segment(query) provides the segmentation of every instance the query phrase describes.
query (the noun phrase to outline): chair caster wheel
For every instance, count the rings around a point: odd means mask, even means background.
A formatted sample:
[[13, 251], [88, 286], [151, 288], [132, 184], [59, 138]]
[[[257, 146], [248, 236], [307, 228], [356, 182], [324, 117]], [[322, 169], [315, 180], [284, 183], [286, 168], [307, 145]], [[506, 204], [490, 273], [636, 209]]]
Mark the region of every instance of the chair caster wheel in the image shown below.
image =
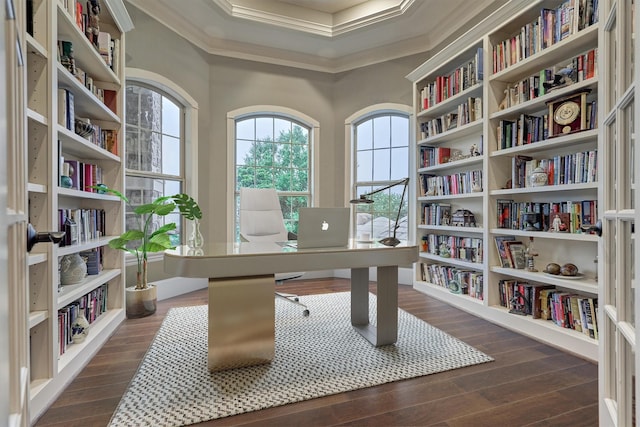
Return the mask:
[[299, 297], [294, 297], [294, 301], [299, 302]]
[[304, 317], [308, 317], [310, 315], [310, 311], [307, 309], [303, 311], [303, 315]]

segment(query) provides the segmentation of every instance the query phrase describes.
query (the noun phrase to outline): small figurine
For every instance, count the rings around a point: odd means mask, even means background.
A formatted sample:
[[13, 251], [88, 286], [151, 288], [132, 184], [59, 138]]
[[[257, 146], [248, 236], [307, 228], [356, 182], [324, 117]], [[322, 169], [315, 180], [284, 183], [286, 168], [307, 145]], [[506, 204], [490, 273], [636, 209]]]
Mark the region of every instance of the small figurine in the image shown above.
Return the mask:
[[439, 247], [439, 255], [444, 258], [450, 258], [451, 256], [448, 245], [444, 242], [442, 242]]
[[99, 2], [99, 0], [89, 0], [88, 5], [90, 6], [88, 9], [88, 19], [89, 21], [86, 27], [85, 33], [90, 42], [96, 47], [98, 47], [98, 38], [100, 30], [99, 23], [99, 16], [101, 9]]
[[476, 156], [480, 156], [481, 154], [478, 149], [478, 148], [477, 144], [472, 144], [470, 148], [470, 154], [472, 157]]
[[561, 231], [562, 223], [560, 216], [556, 214], [554, 217], [550, 230], [550, 231], [555, 232], [559, 232]]
[[534, 238], [533, 237], [529, 237], [530, 242], [528, 247], [527, 248], [525, 253], [526, 261], [526, 270], [530, 272], [535, 272], [539, 271], [535, 268], [534, 261], [534, 257], [539, 255], [538, 254], [534, 248], [533, 242]]

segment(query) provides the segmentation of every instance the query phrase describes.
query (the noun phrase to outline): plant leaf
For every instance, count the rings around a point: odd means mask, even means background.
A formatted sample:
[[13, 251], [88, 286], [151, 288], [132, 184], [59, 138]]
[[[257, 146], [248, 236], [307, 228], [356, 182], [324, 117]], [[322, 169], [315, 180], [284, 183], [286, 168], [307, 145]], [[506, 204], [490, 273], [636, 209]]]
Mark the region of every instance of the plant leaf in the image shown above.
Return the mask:
[[157, 235], [176, 229], [176, 224], [174, 223], [168, 223], [153, 232], [149, 237], [149, 240], [153, 240], [153, 238]]
[[173, 196], [171, 196], [175, 203], [178, 207], [181, 214], [190, 220], [202, 218], [202, 212], [199, 206], [195, 200], [190, 196], [184, 193], [180, 193]]

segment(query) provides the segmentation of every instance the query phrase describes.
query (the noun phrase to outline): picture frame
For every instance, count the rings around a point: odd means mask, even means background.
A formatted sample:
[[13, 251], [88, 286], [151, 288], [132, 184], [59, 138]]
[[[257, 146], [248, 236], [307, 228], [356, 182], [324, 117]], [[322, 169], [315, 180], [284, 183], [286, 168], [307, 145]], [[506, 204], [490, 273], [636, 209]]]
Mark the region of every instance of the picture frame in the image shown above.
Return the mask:
[[511, 267], [517, 269], [522, 269], [526, 268], [526, 247], [523, 242], [519, 241], [504, 241]]

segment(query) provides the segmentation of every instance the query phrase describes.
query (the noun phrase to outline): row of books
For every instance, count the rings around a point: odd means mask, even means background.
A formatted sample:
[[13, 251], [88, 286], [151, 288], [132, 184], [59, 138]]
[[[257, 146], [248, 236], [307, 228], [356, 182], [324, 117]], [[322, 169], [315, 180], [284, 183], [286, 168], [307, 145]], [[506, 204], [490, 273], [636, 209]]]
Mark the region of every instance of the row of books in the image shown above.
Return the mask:
[[475, 85], [483, 80], [483, 49], [479, 47], [472, 58], [449, 74], [438, 76], [432, 81], [427, 83], [420, 91], [420, 101], [421, 109], [425, 110]]
[[107, 311], [108, 284], [104, 284], [70, 304], [58, 310], [58, 331], [59, 355], [63, 355], [71, 344], [73, 344], [72, 336], [73, 336], [72, 326], [79, 316], [85, 317], [89, 324], [94, 323], [97, 318], [102, 314]]
[[91, 192], [97, 192], [96, 188], [90, 188], [103, 182], [103, 171], [101, 167], [97, 165], [76, 160], [69, 160], [61, 156], [60, 160], [62, 161], [61, 168], [61, 175], [70, 177], [72, 182], [70, 188], [82, 191]]
[[474, 192], [482, 192], [482, 170], [472, 170], [448, 175], [420, 174], [420, 196], [437, 196], [461, 194], [468, 194]]
[[420, 123], [421, 137], [423, 139], [435, 136], [444, 132], [452, 130], [460, 126], [473, 122], [482, 118], [482, 98], [478, 97], [469, 97], [466, 102], [458, 104], [455, 112], [450, 112], [438, 117]]
[[508, 85], [505, 90], [505, 97], [500, 106], [502, 108], [509, 108], [545, 95], [556, 89], [569, 86], [576, 83], [595, 77], [597, 74], [597, 49], [592, 49], [583, 54], [578, 55], [563, 63], [550, 68], [546, 68], [528, 77]]
[[425, 225], [446, 226], [451, 225], [451, 204], [445, 203], [423, 203], [421, 213], [421, 224]]
[[[536, 231], [549, 231], [573, 233], [583, 233], [580, 227], [593, 224], [598, 217], [597, 206], [597, 200], [568, 201], [556, 202], [517, 202], [513, 200], [497, 199], [497, 228], [521, 230], [531, 226]], [[524, 213], [535, 213], [539, 214], [535, 221], [528, 225], [524, 218]]]
[[103, 265], [104, 247], [100, 247], [91, 249], [79, 252], [80, 256], [84, 259], [87, 267], [87, 275], [98, 275], [103, 269]]
[[520, 114], [517, 120], [500, 119], [497, 128], [497, 149], [500, 150], [530, 144], [548, 139], [548, 115], [537, 116], [525, 114]]
[[60, 242], [60, 246], [66, 246], [79, 244], [94, 240], [106, 235], [106, 214], [104, 209], [64, 209], [58, 209], [59, 231], [65, 231], [65, 235], [62, 242]]
[[[419, 164], [421, 168], [429, 167], [449, 162], [452, 153], [452, 149], [448, 147], [443, 147], [421, 146], [420, 149], [420, 155]], [[454, 153], [457, 151], [461, 154], [461, 150], [453, 149]]]
[[[477, 263], [482, 263], [483, 259], [482, 238], [478, 238], [462, 236], [445, 235], [430, 233], [422, 237], [423, 244], [421, 250], [430, 254], [454, 258]], [[426, 242], [426, 248], [423, 246]]]
[[483, 273], [478, 271], [468, 270], [463, 270], [452, 266], [437, 264], [420, 263], [420, 268], [421, 280], [439, 286], [444, 287], [450, 290], [454, 293], [465, 294], [480, 300], [484, 300], [483, 291]]
[[[58, 88], [58, 123], [67, 129], [81, 136], [90, 142], [118, 156], [118, 139], [117, 130], [113, 129], [104, 129], [100, 126], [94, 123], [88, 118], [82, 118], [77, 116], [75, 112], [75, 96], [73, 92], [65, 88]], [[102, 94], [107, 97], [101, 100], [106, 103], [108, 98], [111, 110], [115, 112], [117, 103], [115, 91], [103, 91]]]
[[111, 34], [104, 31], [100, 31], [98, 10], [92, 9], [91, 1], [69, 0], [59, 0], [60, 4], [69, 14], [75, 23], [80, 32], [84, 34], [91, 44], [97, 50], [107, 65], [113, 69], [117, 74], [117, 57], [119, 53], [119, 39], [111, 39]]
[[529, 156], [517, 155], [512, 158], [512, 188], [527, 188], [532, 186], [530, 178], [534, 170], [539, 169], [547, 174], [547, 185], [556, 185], [586, 183], [597, 182], [597, 150], [589, 150], [563, 155], [557, 155], [551, 158], [545, 159], [535, 159]]
[[543, 8], [537, 18], [521, 27], [519, 31], [512, 36], [494, 45], [492, 54], [493, 58], [493, 74], [501, 71], [565, 39], [598, 21], [598, 0], [566, 0], [555, 8]]
[[530, 315], [534, 318], [553, 321], [557, 326], [581, 332], [591, 338], [598, 339], [598, 328], [597, 315], [598, 299], [556, 289], [551, 285], [531, 284], [525, 281], [503, 279], [499, 281], [498, 286], [501, 306], [509, 308], [511, 312], [522, 315]]

